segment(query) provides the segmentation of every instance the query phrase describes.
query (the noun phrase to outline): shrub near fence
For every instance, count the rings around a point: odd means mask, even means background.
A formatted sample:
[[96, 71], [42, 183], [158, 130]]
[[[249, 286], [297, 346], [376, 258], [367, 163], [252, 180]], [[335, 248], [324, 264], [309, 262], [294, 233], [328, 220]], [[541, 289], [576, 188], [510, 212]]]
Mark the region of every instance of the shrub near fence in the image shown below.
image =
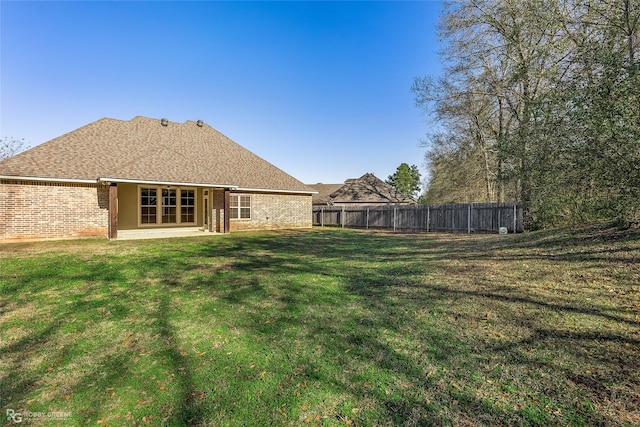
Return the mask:
[[320, 226], [336, 226], [354, 228], [373, 228], [393, 230], [432, 231], [447, 231], [471, 233], [476, 232], [498, 232], [501, 227], [505, 227], [507, 231], [512, 233], [523, 231], [523, 218], [522, 205], [515, 203], [476, 203], [472, 204], [413, 205], [354, 207], [313, 207], [313, 225]]

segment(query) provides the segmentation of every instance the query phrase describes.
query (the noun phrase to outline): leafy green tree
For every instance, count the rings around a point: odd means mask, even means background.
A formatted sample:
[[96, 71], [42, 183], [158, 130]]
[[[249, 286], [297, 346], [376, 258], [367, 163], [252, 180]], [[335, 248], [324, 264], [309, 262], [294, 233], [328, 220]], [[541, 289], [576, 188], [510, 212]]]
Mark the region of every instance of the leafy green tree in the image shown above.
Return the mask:
[[386, 182], [393, 187], [400, 193], [410, 197], [415, 198], [421, 187], [421, 176], [417, 166], [415, 165], [410, 166], [406, 163], [402, 163], [397, 169], [395, 173], [391, 175], [387, 178]]

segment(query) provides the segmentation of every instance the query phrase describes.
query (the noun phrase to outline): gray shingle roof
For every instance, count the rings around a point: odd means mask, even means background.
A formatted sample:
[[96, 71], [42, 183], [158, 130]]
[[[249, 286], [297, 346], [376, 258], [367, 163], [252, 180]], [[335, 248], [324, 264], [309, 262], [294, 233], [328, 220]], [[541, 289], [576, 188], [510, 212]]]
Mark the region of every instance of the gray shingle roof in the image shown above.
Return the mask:
[[232, 185], [244, 188], [309, 192], [314, 190], [233, 141], [207, 124], [200, 126], [192, 120], [182, 123], [168, 122], [168, 126], [163, 126], [160, 120], [138, 116], [129, 121], [106, 118], [101, 119], [0, 162], [0, 175], [62, 179], [94, 180], [104, 178], [183, 183]]
[[314, 194], [311, 202], [315, 205], [327, 205], [331, 200], [331, 194], [337, 190], [345, 184], [326, 184], [318, 183], [316, 184], [309, 184], [307, 185], [319, 193], [318, 194]]
[[330, 201], [334, 203], [356, 203], [379, 204], [399, 203], [406, 204], [415, 204], [415, 201], [409, 197], [396, 191], [393, 187], [370, 173], [368, 173], [359, 178], [346, 180], [344, 184], [314, 184], [308, 185], [320, 193], [313, 197], [313, 205], [325, 204]]

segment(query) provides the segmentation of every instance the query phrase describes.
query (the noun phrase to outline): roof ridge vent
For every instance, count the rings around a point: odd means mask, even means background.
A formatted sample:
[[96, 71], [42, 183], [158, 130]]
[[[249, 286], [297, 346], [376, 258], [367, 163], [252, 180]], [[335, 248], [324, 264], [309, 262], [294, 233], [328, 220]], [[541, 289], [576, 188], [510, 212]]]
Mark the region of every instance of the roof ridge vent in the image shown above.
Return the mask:
[[203, 127], [204, 122], [201, 120], [197, 120], [197, 123], [196, 121], [197, 126], [202, 127]]
[[161, 125], [166, 127], [166, 125], [167, 127], [169, 122], [168, 119], [164, 118], [163, 118], [160, 121]]

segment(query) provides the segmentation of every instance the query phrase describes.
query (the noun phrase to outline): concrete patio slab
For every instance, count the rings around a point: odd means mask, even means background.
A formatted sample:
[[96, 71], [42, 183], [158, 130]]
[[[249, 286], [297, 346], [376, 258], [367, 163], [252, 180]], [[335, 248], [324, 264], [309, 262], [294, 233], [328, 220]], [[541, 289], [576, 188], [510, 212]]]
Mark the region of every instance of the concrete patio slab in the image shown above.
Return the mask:
[[129, 240], [148, 239], [161, 238], [184, 237], [207, 236], [216, 235], [221, 235], [224, 233], [219, 233], [204, 231], [198, 227], [183, 227], [181, 228], [153, 229], [144, 230], [118, 230], [118, 235], [116, 240]]

